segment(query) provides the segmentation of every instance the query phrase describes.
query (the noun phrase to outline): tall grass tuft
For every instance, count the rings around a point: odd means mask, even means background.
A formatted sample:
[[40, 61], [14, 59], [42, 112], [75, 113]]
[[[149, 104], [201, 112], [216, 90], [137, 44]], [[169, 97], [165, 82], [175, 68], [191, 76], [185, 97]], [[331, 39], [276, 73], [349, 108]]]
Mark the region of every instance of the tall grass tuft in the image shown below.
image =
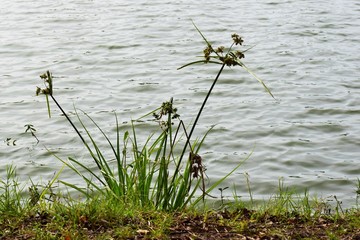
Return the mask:
[[22, 192], [24, 187], [19, 185], [19, 181], [16, 175], [16, 168], [13, 166], [7, 166], [6, 173], [6, 179], [0, 179], [0, 213], [4, 215], [16, 215], [20, 213], [23, 209], [24, 204], [23, 206], [22, 200], [21, 193]]
[[53, 191], [53, 185], [57, 180], [64, 167], [64, 165], [44, 187], [44, 185], [34, 184], [30, 178], [30, 182], [25, 183], [20, 181], [17, 175], [16, 167], [13, 165], [6, 165], [6, 175], [5, 179], [0, 179], [0, 215], [5, 216], [10, 216], [14, 217], [22, 215], [26, 212], [31, 210], [34, 206], [39, 205], [44, 206], [50, 202], [54, 202], [58, 196]]
[[[77, 190], [90, 198], [96, 193], [104, 194], [124, 202], [129, 201], [133, 204], [169, 211], [181, 209], [189, 205], [193, 206], [204, 200], [206, 196], [230, 175], [240, 167], [243, 161], [239, 161], [235, 168], [216, 182], [209, 186], [205, 186], [205, 169], [202, 157], [199, 152], [208, 132], [202, 137], [192, 141], [193, 134], [206, 103], [222, 73], [225, 66], [240, 66], [250, 73], [262, 84], [273, 98], [273, 95], [263, 82], [239, 60], [244, 57], [244, 52], [232, 49], [235, 45], [242, 45], [243, 39], [237, 34], [232, 35], [233, 44], [225, 51], [225, 47], [214, 48], [194, 23], [196, 29], [204, 40], [207, 46], [204, 52], [204, 60], [192, 62], [181, 67], [179, 69], [193, 64], [204, 63], [221, 64], [220, 69], [211, 86], [201, 106], [189, 132], [173, 104], [173, 99], [163, 103], [159, 108], [151, 112], [156, 120], [160, 125], [158, 134], [153, 134], [146, 140], [144, 144], [140, 144], [137, 138], [136, 122], [132, 122], [130, 131], [126, 131], [121, 134], [117, 116], [115, 113], [116, 137], [114, 142], [91, 117], [82, 111], [83, 116], [75, 109], [77, 120], [81, 126], [83, 135], [66, 113], [53, 95], [53, 81], [52, 74], [48, 71], [41, 76], [45, 84], [45, 89], [37, 88], [37, 94], [46, 94], [49, 117], [51, 115], [48, 95], [53, 100], [76, 132], [97, 167], [96, 172], [79, 160], [70, 156], [67, 160], [59, 159], [85, 181], [87, 187], [83, 188], [75, 184], [63, 181], [62, 183]], [[96, 141], [83, 120], [84, 116], [97, 128], [107, 143], [105, 151]], [[106, 150], [111, 150], [112, 157], [105, 156]], [[110, 159], [115, 159], [116, 165], [110, 164]]]

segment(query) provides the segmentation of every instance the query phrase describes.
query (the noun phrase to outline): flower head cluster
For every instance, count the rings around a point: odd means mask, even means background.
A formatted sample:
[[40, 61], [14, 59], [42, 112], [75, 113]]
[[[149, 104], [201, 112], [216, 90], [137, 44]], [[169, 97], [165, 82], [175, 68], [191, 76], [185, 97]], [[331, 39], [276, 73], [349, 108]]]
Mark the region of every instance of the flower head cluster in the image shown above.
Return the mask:
[[206, 62], [208, 62], [210, 60], [210, 56], [213, 51], [213, 47], [212, 49], [211, 45], [208, 45], [203, 51]]
[[243, 39], [237, 34], [235, 33], [231, 35], [231, 36], [233, 40], [233, 44], [231, 45], [230, 50], [229, 48], [226, 54], [225, 50], [225, 46], [220, 46], [214, 50], [210, 43], [206, 42], [208, 43], [208, 45], [203, 51], [205, 61], [203, 62], [208, 63], [212, 57], [219, 60], [223, 63], [228, 66], [234, 66], [239, 64], [238, 60], [244, 58], [245, 56], [243, 52], [239, 50], [233, 51], [231, 49], [233, 45], [242, 45], [243, 41]]
[[236, 46], [237, 44], [242, 45], [243, 41], [243, 39], [237, 34], [235, 33], [231, 35], [232, 38]]
[[180, 117], [180, 116], [177, 112], [177, 108], [175, 108], [173, 107], [172, 98], [170, 101], [164, 102], [162, 104], [158, 113], [154, 112], [153, 115], [153, 116], [157, 122], [158, 121], [160, 125], [163, 129], [163, 126], [165, 129], [168, 128], [169, 124], [174, 124], [170, 121], [161, 119], [164, 118], [162, 117], [169, 114], [171, 115], [171, 119], [179, 119]]

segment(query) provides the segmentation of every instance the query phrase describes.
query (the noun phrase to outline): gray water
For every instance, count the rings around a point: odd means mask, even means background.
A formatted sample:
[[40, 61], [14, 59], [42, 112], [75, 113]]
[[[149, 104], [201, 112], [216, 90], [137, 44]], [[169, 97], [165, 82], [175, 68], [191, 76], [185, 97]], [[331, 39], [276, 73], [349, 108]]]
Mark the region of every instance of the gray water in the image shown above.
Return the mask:
[[[30, 178], [47, 182], [62, 165], [47, 149], [64, 158], [74, 156], [88, 164], [92, 164], [79, 140], [58, 109], [52, 104], [52, 118], [48, 118], [44, 96], [35, 96], [36, 85], [42, 87], [39, 75], [49, 69], [54, 75], [54, 95], [70, 115], [74, 118], [74, 105], [88, 113], [108, 132], [114, 131], [114, 110], [118, 113], [121, 122], [126, 123], [156, 108], [173, 96], [182, 119], [188, 124], [192, 121], [219, 68], [215, 65], [199, 65], [177, 70], [182, 65], [197, 59], [206, 45], [191, 23], [191, 18], [214, 46], [231, 44], [230, 34], [237, 32], [244, 38], [245, 48], [254, 47], [246, 53], [244, 63], [268, 85], [277, 100], [272, 99], [255, 79], [241, 68], [228, 68], [221, 76], [199, 122], [195, 136], [202, 136], [211, 126], [215, 125], [200, 153], [207, 168], [207, 174], [212, 181], [218, 180], [252, 152], [251, 157], [222, 186], [236, 187], [237, 194], [247, 197], [246, 173], [249, 177], [255, 198], [267, 198], [276, 193], [279, 179], [287, 186], [295, 187], [300, 193], [308, 189], [311, 194], [330, 200], [335, 194], [347, 207], [355, 204], [357, 179], [360, 175], [360, 96], [360, 58], [360, 4], [357, 0], [319, 1], [310, 0], [300, 1], [202, 1], [133, 1], [121, 0], [36, 1], [4, 0], [0, 10], [0, 137], [0, 175], [4, 178], [6, 165], [13, 164], [17, 167], [19, 176], [25, 181]], [[153, 121], [146, 121], [138, 127], [145, 137], [158, 126]], [[64, 171], [60, 178], [70, 182], [79, 181], [70, 171]], [[25, 124], [33, 124], [40, 144], [26, 131]], [[227, 190], [224, 195], [232, 196], [232, 190]]]

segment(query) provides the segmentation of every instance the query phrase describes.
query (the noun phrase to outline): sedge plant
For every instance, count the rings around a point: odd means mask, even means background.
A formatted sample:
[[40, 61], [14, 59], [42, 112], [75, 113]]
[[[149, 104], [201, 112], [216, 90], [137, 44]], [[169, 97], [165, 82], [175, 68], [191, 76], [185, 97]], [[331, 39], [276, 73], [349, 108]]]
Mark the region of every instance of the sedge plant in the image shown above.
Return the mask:
[[[273, 98], [273, 95], [264, 83], [241, 62], [245, 51], [233, 50], [234, 47], [243, 43], [242, 38], [236, 34], [231, 35], [233, 42], [229, 48], [219, 47], [215, 49], [195, 25], [196, 29], [204, 40], [207, 46], [204, 52], [204, 59], [186, 64], [178, 69], [199, 63], [208, 63], [221, 65], [220, 69], [211, 86], [201, 106], [189, 131], [188, 131], [174, 106], [172, 97], [169, 101], [163, 103], [159, 108], [151, 112], [156, 121], [160, 124], [160, 131], [158, 135], [152, 134], [141, 146], [139, 142], [136, 127], [136, 122], [132, 120], [131, 129], [121, 134], [117, 116], [115, 113], [115, 141], [111, 141], [109, 137], [95, 121], [86, 113], [82, 112], [99, 131], [106, 141], [108, 147], [112, 153], [111, 157], [107, 155], [88, 129], [78, 111], [75, 109], [77, 119], [81, 126], [83, 134], [66, 113], [53, 94], [53, 75], [48, 71], [40, 77], [44, 80], [45, 88], [37, 88], [37, 94], [46, 94], [48, 113], [51, 117], [50, 110], [49, 97], [52, 99], [74, 129], [96, 165], [98, 171], [93, 170], [81, 161], [72, 157], [67, 160], [59, 159], [77, 174], [82, 177], [86, 184], [86, 188], [64, 181], [62, 183], [77, 190], [90, 198], [96, 193], [104, 194], [123, 202], [130, 201], [135, 205], [169, 211], [182, 209], [190, 205], [194, 206], [202, 200], [232, 173], [237, 170], [248, 157], [236, 165], [230, 172], [208, 187], [205, 183], [205, 169], [203, 160], [199, 153], [201, 147], [207, 135], [211, 129], [201, 137], [192, 142], [192, 136], [205, 106], [225, 66], [240, 66], [250, 73], [262, 84]], [[110, 159], [115, 159], [115, 166], [111, 163]]]

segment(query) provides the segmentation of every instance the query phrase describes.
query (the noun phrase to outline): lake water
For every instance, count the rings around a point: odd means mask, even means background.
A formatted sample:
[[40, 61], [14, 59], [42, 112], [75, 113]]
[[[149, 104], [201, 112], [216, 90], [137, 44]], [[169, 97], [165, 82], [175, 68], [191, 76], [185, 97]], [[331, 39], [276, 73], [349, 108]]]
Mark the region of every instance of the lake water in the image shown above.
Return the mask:
[[[244, 63], [266, 82], [277, 100], [272, 99], [255, 79], [241, 68], [227, 68], [221, 76], [200, 120], [195, 136], [200, 136], [214, 124], [201, 152], [209, 178], [214, 181], [222, 177], [253, 150], [251, 157], [222, 187], [236, 187], [237, 194], [247, 197], [246, 172], [249, 177], [255, 199], [268, 198], [277, 191], [279, 179], [283, 179], [285, 186], [294, 187], [301, 193], [307, 188], [312, 195], [332, 200], [335, 194], [347, 207], [355, 204], [357, 179], [360, 175], [360, 2], [353, 0], [317, 1], [313, 0], [295, 1], [260, 0], [251, 2], [242, 0], [218, 1], [161, 1], [96, 0], [36, 1], [4, 0], [0, 12], [0, 137], [0, 175], [4, 178], [6, 165], [13, 164], [17, 166], [19, 177], [25, 181], [30, 178], [47, 182], [62, 165], [46, 148], [63, 157], [74, 156], [88, 164], [92, 164], [74, 132], [56, 107], [52, 104], [52, 119], [48, 118], [44, 96], [35, 96], [36, 86], [43, 86], [38, 76], [49, 69], [54, 75], [54, 95], [73, 118], [74, 106], [90, 114], [108, 133], [114, 130], [114, 110], [118, 113], [121, 123], [140, 117], [173, 97], [182, 119], [188, 124], [193, 121], [199, 107], [219, 68], [217, 65], [199, 65], [177, 70], [182, 65], [195, 60], [202, 54], [205, 44], [191, 23], [191, 18], [215, 46], [231, 44], [231, 33], [239, 33], [245, 41], [243, 49], [254, 47], [246, 53]], [[144, 137], [157, 127], [154, 122], [144, 121], [139, 130]], [[40, 144], [26, 131], [25, 124], [33, 124]], [[77, 182], [77, 178], [68, 170], [60, 176], [66, 181]], [[228, 190], [224, 194], [231, 197], [232, 192]]]

